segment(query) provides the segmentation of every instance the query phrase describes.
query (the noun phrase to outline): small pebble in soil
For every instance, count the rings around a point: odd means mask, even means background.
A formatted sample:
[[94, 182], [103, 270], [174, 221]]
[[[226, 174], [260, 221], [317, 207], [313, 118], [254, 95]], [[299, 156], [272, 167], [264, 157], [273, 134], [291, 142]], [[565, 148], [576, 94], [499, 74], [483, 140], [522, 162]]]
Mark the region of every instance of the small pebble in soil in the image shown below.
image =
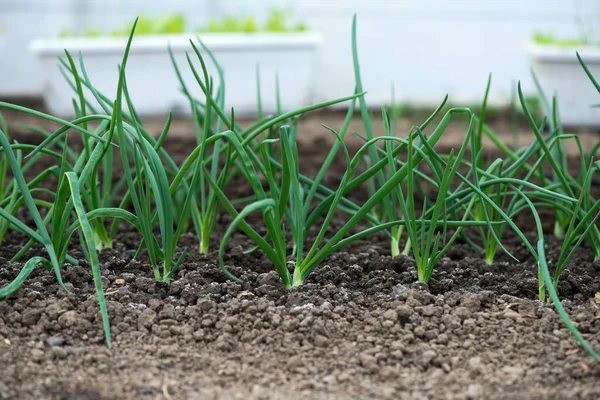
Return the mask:
[[147, 385], [142, 385], [138, 387], [138, 393], [142, 395], [148, 395], [153, 393], [153, 388]]
[[85, 354], [86, 350], [85, 347], [76, 347], [72, 349], [71, 350], [71, 354], [76, 355], [74, 356], [79, 356]]
[[52, 352], [56, 358], [63, 359], [67, 358], [68, 357], [68, 353], [64, 348], [60, 347], [52, 347]]
[[66, 340], [63, 338], [59, 337], [55, 337], [51, 336], [46, 339], [46, 343], [51, 347], [58, 347], [63, 346], [66, 344]]

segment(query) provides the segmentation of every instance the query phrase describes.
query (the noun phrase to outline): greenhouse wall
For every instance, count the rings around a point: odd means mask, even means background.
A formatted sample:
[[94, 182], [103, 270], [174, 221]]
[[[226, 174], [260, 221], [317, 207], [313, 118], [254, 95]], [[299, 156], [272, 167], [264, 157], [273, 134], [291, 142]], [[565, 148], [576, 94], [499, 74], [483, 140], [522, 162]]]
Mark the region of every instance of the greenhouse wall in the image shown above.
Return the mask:
[[600, 26], [600, 2], [592, 0], [396, 0], [339, 0], [333, 1], [245, 0], [192, 1], [176, 0], [81, 1], [69, 0], [30, 1], [26, 0], [3, 0], [0, 15], [0, 55], [12, 62], [0, 64], [0, 95], [38, 95], [42, 89], [35, 61], [27, 49], [29, 40], [38, 35], [53, 35], [64, 29], [82, 29], [87, 26], [107, 28], [127, 24], [137, 15], [179, 11], [185, 12], [191, 26], [200, 26], [210, 18], [222, 15], [255, 15], [259, 20], [264, 19], [271, 7], [291, 7], [293, 19], [306, 23], [323, 34], [324, 42], [318, 57], [312, 101], [319, 101], [347, 95], [353, 91], [354, 85], [351, 51], [351, 27], [353, 15], [358, 14], [358, 46], [362, 72], [368, 101], [373, 105], [390, 103], [393, 85], [397, 101], [418, 104], [438, 104], [447, 93], [453, 103], [468, 103], [481, 101], [490, 72], [493, 78], [491, 101], [500, 103], [509, 101], [513, 84], [520, 79], [526, 91], [531, 92], [533, 87], [524, 47], [536, 31], [550, 32], [567, 37], [577, 36], [590, 29]]

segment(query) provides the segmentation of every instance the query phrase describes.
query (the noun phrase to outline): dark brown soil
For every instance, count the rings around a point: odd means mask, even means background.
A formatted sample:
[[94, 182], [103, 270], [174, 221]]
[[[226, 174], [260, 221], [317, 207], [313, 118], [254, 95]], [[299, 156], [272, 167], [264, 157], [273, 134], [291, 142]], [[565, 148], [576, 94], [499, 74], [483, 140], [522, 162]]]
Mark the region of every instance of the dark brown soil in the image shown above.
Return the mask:
[[[416, 283], [416, 271], [410, 259], [389, 257], [388, 243], [382, 235], [369, 238], [328, 259], [299, 289], [285, 290], [266, 259], [259, 254], [244, 256], [241, 251], [249, 246], [242, 235], [234, 235], [225, 262], [244, 281], [241, 285], [227, 279], [216, 264], [217, 231], [209, 255], [199, 255], [195, 236], [185, 235], [180, 246], [190, 248], [187, 259], [171, 285], [155, 282], [149, 264], [131, 260], [140, 237], [125, 230], [120, 233], [114, 248], [101, 252], [102, 271], [115, 347], [106, 349], [89, 264], [66, 267], [62, 273], [70, 293], [59, 288], [52, 272], [37, 269], [18, 292], [0, 302], [0, 399], [545, 399], [600, 399], [600, 366], [579, 347], [550, 304], [537, 302], [537, 269], [522, 243], [509, 237], [505, 245], [521, 260], [518, 264], [502, 253], [494, 266], [486, 266], [476, 252], [460, 242], [440, 261], [429, 288]], [[558, 288], [564, 305], [580, 331], [596, 350], [600, 349], [600, 305], [593, 300], [600, 287], [600, 262], [594, 262], [592, 252], [584, 247], [571, 263]], [[0, 287], [4, 286], [18, 274], [21, 264], [9, 264], [8, 259], [24, 244], [19, 235], [13, 234], [0, 246]], [[303, 155], [317, 155], [323, 152], [308, 139], [301, 149]], [[548, 236], [548, 259], [555, 259], [560, 243]], [[189, 142], [171, 141], [172, 148], [190, 149]], [[523, 228], [532, 224], [525, 215], [517, 221]], [[314, 128], [314, 119], [305, 126]]]

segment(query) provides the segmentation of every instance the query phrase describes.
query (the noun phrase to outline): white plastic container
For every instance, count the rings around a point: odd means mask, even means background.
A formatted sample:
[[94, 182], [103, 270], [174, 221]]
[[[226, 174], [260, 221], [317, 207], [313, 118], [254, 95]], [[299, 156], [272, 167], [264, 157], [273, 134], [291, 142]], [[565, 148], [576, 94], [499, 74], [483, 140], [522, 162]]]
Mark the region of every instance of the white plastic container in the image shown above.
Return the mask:
[[552, 96], [556, 94], [559, 107], [560, 119], [565, 127], [579, 127], [600, 128], [600, 108], [592, 106], [600, 103], [600, 94], [594, 86], [577, 59], [576, 53], [577, 51], [597, 81], [600, 81], [600, 47], [586, 47], [570, 48], [546, 45], [530, 44], [526, 48], [533, 69], [548, 100], [552, 101]]
[[28, 0], [0, 0], [0, 53], [4, 62], [0, 63], [0, 96], [5, 100], [17, 99], [25, 97], [34, 98], [40, 96], [42, 84], [38, 66], [27, 48], [31, 40], [50, 31], [59, 30], [61, 26], [70, 26], [71, 22], [77, 18], [76, 7], [77, 0], [54, 0], [50, 1]]
[[[189, 102], [182, 92], [168, 52], [170, 44], [178, 66], [188, 87], [197, 99], [203, 100], [204, 96], [195, 79], [186, 57], [188, 52], [194, 65], [201, 75], [200, 63], [190, 43], [190, 38], [200, 48], [215, 83], [219, 84], [216, 69], [198, 42], [198, 36], [214, 55], [224, 71], [226, 90], [226, 108], [234, 107], [237, 115], [248, 116], [257, 113], [257, 64], [260, 69], [261, 98], [264, 113], [276, 112], [276, 75], [278, 75], [281, 106], [284, 112], [309, 104], [311, 100], [314, 61], [321, 42], [321, 35], [311, 32], [278, 34], [268, 33], [244, 34], [189, 34], [134, 37], [126, 67], [126, 74], [128, 89], [137, 112], [141, 115], [163, 115], [171, 111], [180, 114], [191, 115]], [[77, 63], [80, 50], [88, 76], [96, 89], [112, 99], [117, 94], [118, 66], [122, 60], [127, 38], [67, 38], [37, 39], [32, 42], [31, 49], [39, 61], [43, 75], [43, 96], [47, 107], [52, 114], [65, 117], [74, 115], [72, 100], [76, 95], [59, 71], [59, 57], [66, 59], [64, 49], [68, 50]]]

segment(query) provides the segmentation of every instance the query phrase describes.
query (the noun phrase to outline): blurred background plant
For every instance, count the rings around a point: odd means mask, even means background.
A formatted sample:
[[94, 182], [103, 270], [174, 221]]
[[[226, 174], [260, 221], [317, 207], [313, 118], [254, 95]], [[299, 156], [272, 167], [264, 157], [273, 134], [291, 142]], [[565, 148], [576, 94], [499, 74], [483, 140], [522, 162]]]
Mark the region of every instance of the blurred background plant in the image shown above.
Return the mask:
[[555, 33], [535, 32], [533, 37], [533, 41], [538, 44], [547, 45], [553, 45], [561, 47], [574, 47], [586, 45], [589, 46], [600, 46], [600, 40], [591, 37], [585, 36], [579, 39], [573, 38], [562, 38], [558, 37]]
[[257, 21], [256, 17], [250, 15], [237, 17], [233, 16], [228, 16], [224, 18], [215, 19], [211, 19], [207, 25], [207, 27], [200, 30], [202, 32], [222, 32], [226, 33], [237, 32], [251, 33], [260, 32], [300, 32], [308, 30], [308, 26], [304, 23], [292, 24], [290, 20], [292, 13], [291, 9], [279, 9], [271, 8], [266, 22], [262, 25]]
[[[266, 20], [262, 25], [254, 15], [242, 15], [238, 16], [230, 15], [218, 18], [211, 18], [204, 28], [192, 29], [183, 13], [170, 13], [156, 16], [152, 15], [142, 15], [136, 28], [135, 35], [139, 36], [148, 35], [163, 35], [180, 34], [188, 32], [229, 33], [243, 33], [276, 32], [280, 33], [291, 32], [299, 32], [308, 31], [307, 23], [300, 23], [294, 24], [290, 21], [292, 16], [292, 10], [288, 8], [284, 9], [271, 8]], [[64, 30], [59, 33], [59, 38], [80, 37], [128, 37], [132, 27], [130, 23], [125, 27], [105, 32], [95, 27], [88, 27], [83, 35], [70, 30]]]

